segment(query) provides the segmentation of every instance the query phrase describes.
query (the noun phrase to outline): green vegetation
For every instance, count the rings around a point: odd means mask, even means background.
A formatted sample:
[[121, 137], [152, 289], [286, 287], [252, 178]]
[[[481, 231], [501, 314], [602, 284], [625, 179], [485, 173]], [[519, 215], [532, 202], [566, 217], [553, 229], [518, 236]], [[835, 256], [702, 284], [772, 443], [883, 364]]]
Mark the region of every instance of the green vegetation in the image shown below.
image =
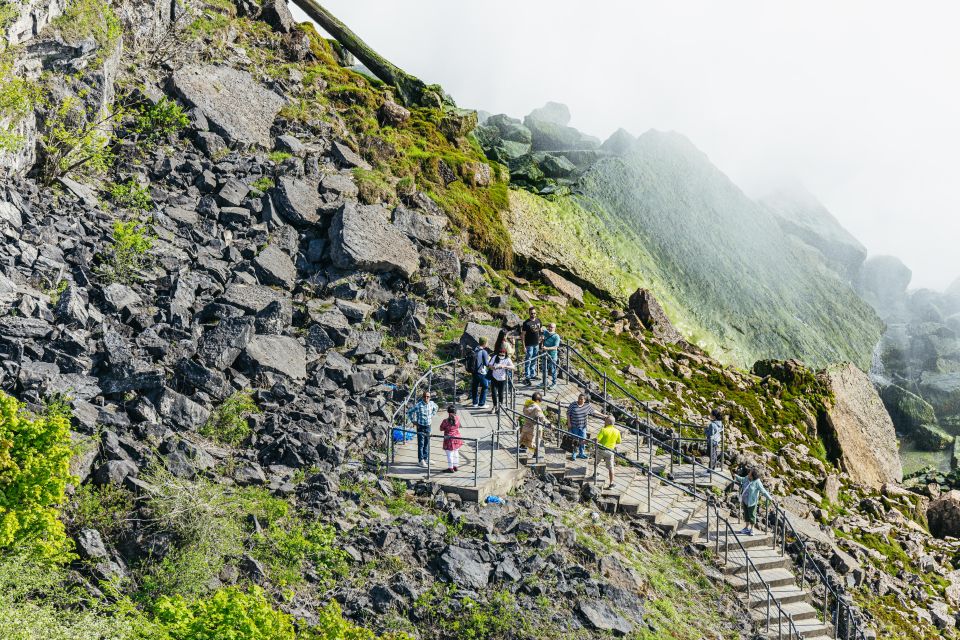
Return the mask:
[[104, 0], [72, 0], [67, 3], [63, 14], [53, 21], [53, 26], [59, 30], [65, 41], [72, 43], [78, 43], [92, 36], [98, 47], [99, 51], [95, 66], [99, 66], [122, 35], [122, 24], [111, 6]]
[[321, 590], [326, 590], [345, 577], [348, 569], [346, 553], [336, 546], [336, 535], [332, 527], [316, 522], [306, 523], [290, 513], [271, 523], [266, 531], [255, 538], [256, 545], [255, 554], [268, 568], [273, 582], [280, 586], [297, 585], [303, 583], [303, 573], [307, 563], [312, 566], [317, 577], [315, 587]]
[[264, 176], [254, 181], [250, 186], [252, 190], [260, 193], [264, 193], [275, 186], [275, 182], [271, 177]]
[[111, 484], [96, 486], [89, 484], [84, 484], [77, 487], [66, 509], [66, 518], [71, 530], [76, 531], [87, 528], [95, 529], [108, 538], [112, 537], [122, 530], [134, 507], [134, 497], [130, 491], [122, 487]]
[[[14, 132], [15, 127], [29, 114], [40, 95], [39, 85], [17, 75], [14, 71], [12, 52], [5, 42], [0, 42], [0, 153], [15, 151], [20, 145], [22, 141], [21, 137]], [[0, 27], [4, 23], [0, 18]]]
[[250, 415], [257, 414], [261, 412], [254, 401], [251, 392], [247, 391], [237, 391], [230, 396], [212, 412], [210, 417], [200, 430], [200, 434], [215, 441], [238, 447], [250, 434], [250, 429], [247, 419]]
[[43, 125], [44, 134], [39, 137], [41, 156], [40, 176], [45, 183], [51, 184], [56, 178], [77, 172], [87, 175], [102, 174], [110, 167], [114, 159], [109, 143], [110, 138], [107, 132], [114, 123], [120, 120], [122, 113], [120, 109], [107, 109], [105, 113], [99, 113], [91, 106], [85, 106], [81, 100], [69, 95], [57, 104], [50, 104]]
[[0, 391], [0, 486], [4, 487], [0, 495], [0, 550], [21, 550], [44, 560], [59, 561], [69, 557], [71, 548], [57, 510], [65, 501], [65, 490], [69, 477], [69, 462], [71, 451], [69, 417], [60, 412], [50, 412], [43, 416], [30, 415], [15, 398]]
[[111, 185], [109, 191], [111, 199], [116, 205], [125, 208], [143, 211], [149, 210], [152, 206], [153, 202], [148, 187], [142, 186], [133, 178], [124, 183], [115, 183]]
[[273, 608], [260, 589], [253, 586], [248, 592], [232, 586], [218, 590], [210, 597], [189, 601], [179, 596], [161, 598], [155, 606], [157, 620], [165, 625], [171, 640], [218, 640], [224, 637], [224, 627], [232, 628], [231, 640], [292, 640], [296, 637], [292, 617]]
[[142, 270], [146, 265], [147, 253], [153, 246], [153, 238], [149, 235], [147, 226], [137, 220], [124, 221], [116, 220], [113, 225], [112, 234], [112, 242], [101, 265], [100, 273], [109, 280], [124, 283], [132, 283], [138, 279]]
[[133, 131], [142, 139], [149, 144], [154, 144], [177, 134], [189, 125], [189, 119], [183, 109], [175, 102], [164, 97], [155, 104], [150, 104], [140, 108], [136, 114], [133, 125]]
[[353, 175], [358, 188], [360, 200], [365, 203], [370, 204], [381, 202], [394, 203], [396, 199], [396, 191], [393, 185], [391, 185], [384, 174], [377, 170], [370, 171], [358, 168], [353, 169]]
[[487, 602], [479, 602], [470, 597], [456, 598], [456, 589], [452, 584], [436, 583], [417, 599], [414, 606], [418, 618], [424, 622], [426, 628], [443, 633], [443, 637], [454, 637], [466, 640], [486, 640], [492, 638], [521, 637], [529, 637], [533, 630], [528, 618], [518, 605], [513, 594], [505, 590], [494, 593]]
[[288, 159], [293, 157], [291, 153], [279, 151], [274, 151], [269, 154], [268, 157], [272, 162], [279, 164]]

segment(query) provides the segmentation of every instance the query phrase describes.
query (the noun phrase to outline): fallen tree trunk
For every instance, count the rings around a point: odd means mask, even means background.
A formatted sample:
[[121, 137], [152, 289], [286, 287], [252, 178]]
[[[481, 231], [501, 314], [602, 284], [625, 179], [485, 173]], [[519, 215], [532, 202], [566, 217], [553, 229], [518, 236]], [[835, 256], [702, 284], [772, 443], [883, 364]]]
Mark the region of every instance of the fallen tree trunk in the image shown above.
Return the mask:
[[422, 106], [429, 92], [426, 85], [419, 79], [405, 72], [378, 54], [351, 30], [315, 0], [291, 0], [302, 10], [370, 70], [379, 80], [396, 87], [399, 100], [407, 106]]

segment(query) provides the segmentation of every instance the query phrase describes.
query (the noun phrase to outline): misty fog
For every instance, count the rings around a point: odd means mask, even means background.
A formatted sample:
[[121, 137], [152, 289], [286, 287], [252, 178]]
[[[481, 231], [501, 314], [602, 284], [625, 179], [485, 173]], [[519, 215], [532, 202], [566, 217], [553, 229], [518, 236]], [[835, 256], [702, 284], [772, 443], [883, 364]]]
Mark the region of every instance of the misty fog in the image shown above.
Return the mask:
[[954, 35], [960, 7], [951, 3], [916, 5], [877, 1], [780, 3], [760, 2], [584, 2], [554, 1], [459, 3], [425, 0], [385, 3], [368, 0], [326, 0], [324, 4], [384, 56], [428, 82], [438, 82], [463, 106], [521, 116], [550, 99], [568, 104], [574, 117], [570, 125], [602, 138], [621, 126], [636, 135], [648, 129], [675, 130], [686, 135], [751, 196], [758, 197], [779, 184], [801, 182], [874, 254], [898, 255], [914, 271], [913, 287], [943, 288], [960, 276], [960, 190], [954, 189], [957, 150], [960, 146], [960, 41]]

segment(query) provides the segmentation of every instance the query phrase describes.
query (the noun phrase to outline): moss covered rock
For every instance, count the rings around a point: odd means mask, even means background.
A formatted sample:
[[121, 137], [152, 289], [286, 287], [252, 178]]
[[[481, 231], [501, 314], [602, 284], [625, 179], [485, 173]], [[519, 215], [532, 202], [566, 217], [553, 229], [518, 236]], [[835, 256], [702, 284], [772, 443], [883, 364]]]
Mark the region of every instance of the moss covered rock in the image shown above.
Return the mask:
[[941, 451], [946, 449], [952, 445], [954, 437], [939, 427], [933, 424], [922, 424], [917, 427], [913, 433], [913, 438], [918, 448], [927, 451]]

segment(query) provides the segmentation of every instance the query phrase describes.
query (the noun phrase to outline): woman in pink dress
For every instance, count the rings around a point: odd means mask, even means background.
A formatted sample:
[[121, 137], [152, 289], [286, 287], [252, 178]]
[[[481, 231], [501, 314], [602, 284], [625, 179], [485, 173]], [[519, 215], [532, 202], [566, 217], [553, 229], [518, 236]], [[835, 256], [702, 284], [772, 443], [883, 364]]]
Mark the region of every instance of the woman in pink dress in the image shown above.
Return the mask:
[[443, 448], [446, 454], [448, 465], [446, 472], [451, 473], [458, 470], [459, 462], [459, 455], [458, 451], [464, 442], [460, 437], [460, 421], [457, 415], [455, 406], [452, 405], [447, 408], [448, 417], [441, 422], [440, 429], [444, 435]]

